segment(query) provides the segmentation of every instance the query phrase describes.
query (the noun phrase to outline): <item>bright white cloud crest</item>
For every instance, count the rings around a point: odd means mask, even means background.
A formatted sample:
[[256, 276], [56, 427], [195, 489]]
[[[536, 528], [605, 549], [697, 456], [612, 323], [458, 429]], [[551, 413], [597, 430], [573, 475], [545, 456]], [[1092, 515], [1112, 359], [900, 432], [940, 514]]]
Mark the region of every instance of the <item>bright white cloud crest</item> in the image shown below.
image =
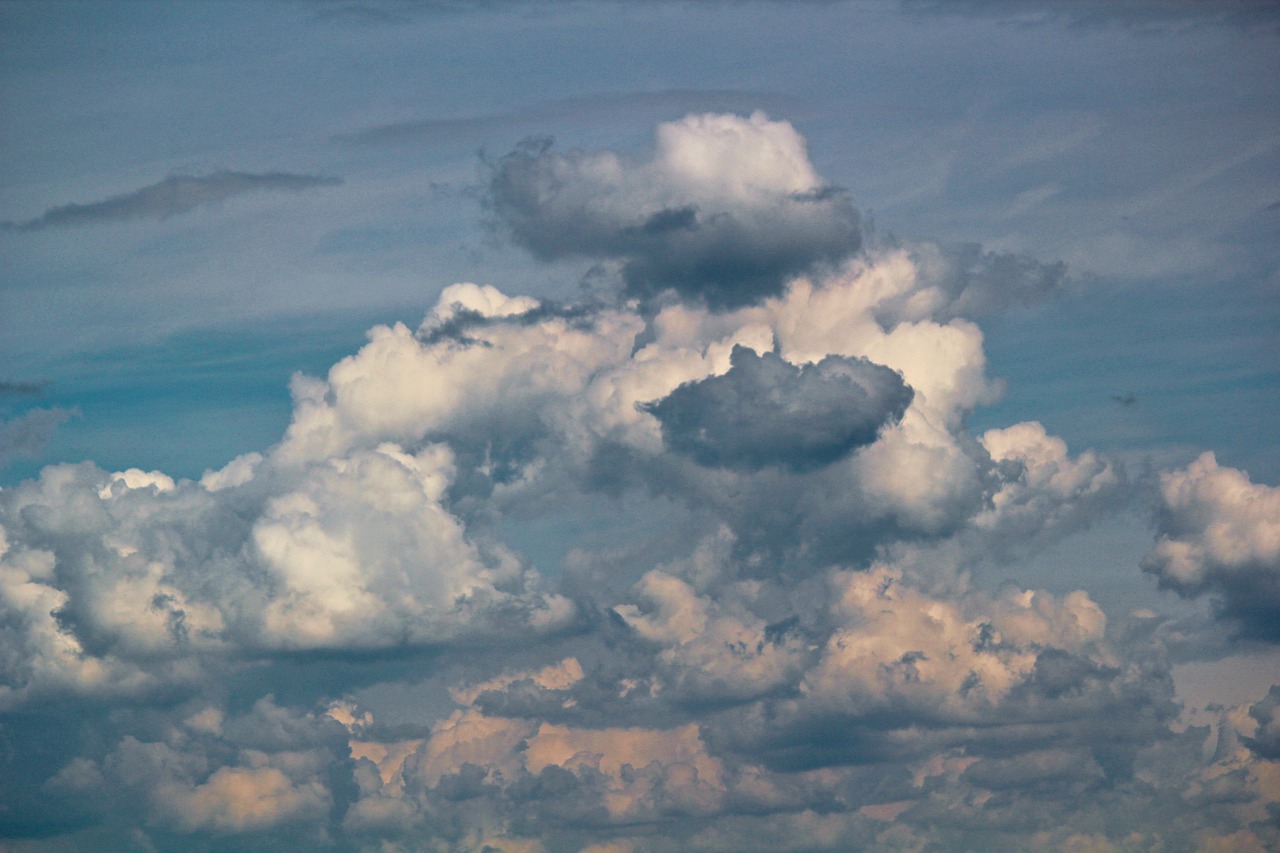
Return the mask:
[[[630, 284], [612, 305], [558, 307], [474, 283], [448, 287], [419, 328], [379, 326], [323, 379], [295, 377], [293, 422], [279, 445], [238, 459], [196, 482], [136, 469], [108, 474], [91, 464], [47, 468], [40, 478], [0, 492], [0, 704], [8, 711], [67, 701], [156, 707], [133, 726], [112, 722], [110, 746], [61, 768], [47, 790], [94, 794], [118, 813], [136, 815], [163, 843], [211, 831], [244, 847], [288, 831], [314, 845], [376, 850], [922, 849], [939, 838], [1083, 849], [1073, 814], [1055, 812], [1034, 839], [1010, 815], [1033, 807], [1062, 810], [1066, 792], [1106, 789], [1088, 828], [1128, 814], [1139, 845], [1175, 844], [1163, 799], [1192, 796], [1150, 768], [1194, 764], [1199, 775], [1238, 763], [1233, 800], [1257, 811], [1280, 800], [1273, 758], [1247, 748], [1202, 767], [1196, 732], [1176, 734], [1168, 662], [1151, 626], [1115, 626], [1085, 591], [1060, 594], [1010, 587], [995, 595], [970, 586], [954, 565], [929, 566], [929, 554], [1033, 548], [1087, 524], [1131, 489], [1118, 464], [1089, 452], [1074, 456], [1034, 421], [970, 435], [965, 416], [999, 391], [986, 372], [981, 330], [954, 310], [910, 249], [827, 256], [803, 242], [785, 284], [730, 293], [731, 278], [682, 278], [666, 300]], [[560, 195], [522, 197], [522, 226], [598, 229], [591, 251], [647, 261], [648, 243], [607, 246], [636, 222], [686, 228], [682, 204], [794, 245], [809, 218], [835, 218], [836, 231], [852, 221], [824, 187], [791, 125], [752, 117], [696, 116], [661, 127], [657, 153], [646, 165], [607, 154], [520, 155], [533, 176], [555, 176]], [[1145, 568], [1180, 590], [1225, 595], [1227, 616], [1240, 616], [1239, 576], [1273, 589], [1277, 552], [1275, 492], [1205, 458], [1164, 478], [1161, 538]], [[585, 500], [636, 516], [629, 542], [583, 546], [563, 566], [534, 564], [504, 535], [504, 517], [561, 525]], [[446, 711], [387, 730], [347, 699], [358, 686], [440, 678]], [[1202, 838], [1228, 837], [1245, 806], [1225, 805], [1202, 825], [1177, 824]], [[719, 446], [733, 439], [713, 424], [751, 423], [750, 465]], [[663, 243], [694, 266], [735, 242]], [[681, 533], [646, 527], [645, 514], [675, 506], [687, 526]], [[814, 419], [858, 418], [856, 441]], [[208, 687], [224, 680], [254, 694], [252, 705]], [[671, 424], [674, 398], [693, 438]], [[268, 697], [273, 676], [290, 700]]]

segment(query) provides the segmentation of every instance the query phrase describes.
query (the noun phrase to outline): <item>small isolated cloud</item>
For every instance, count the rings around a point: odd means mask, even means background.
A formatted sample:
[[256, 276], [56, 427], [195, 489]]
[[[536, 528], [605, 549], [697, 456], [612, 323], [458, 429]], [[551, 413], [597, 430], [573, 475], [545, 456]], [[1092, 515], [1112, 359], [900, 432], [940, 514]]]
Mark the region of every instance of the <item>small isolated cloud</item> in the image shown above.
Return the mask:
[[658, 126], [656, 150], [649, 161], [632, 161], [610, 151], [553, 153], [550, 141], [529, 141], [495, 163], [486, 201], [495, 225], [540, 260], [586, 257], [620, 262], [628, 294], [649, 298], [669, 289], [717, 308], [736, 307], [779, 294], [789, 278], [847, 259], [861, 247], [859, 217], [846, 192], [821, 180], [809, 160], [804, 140], [788, 122], [772, 121], [758, 111], [747, 118], [731, 115], [694, 115]]
[[279, 172], [257, 173], [218, 171], [206, 176], [171, 175], [158, 182], [130, 192], [109, 197], [100, 201], [84, 204], [74, 203], [51, 208], [37, 218], [20, 222], [7, 222], [3, 225], [9, 230], [36, 231], [48, 228], [70, 227], [140, 219], [161, 219], [217, 204], [233, 197], [256, 191], [297, 191], [340, 185], [340, 178]]
[[1135, 404], [1138, 398], [1134, 392], [1129, 391], [1123, 394], [1114, 394], [1110, 397], [1113, 401], [1125, 407], [1129, 407]]
[[0, 421], [0, 468], [19, 456], [35, 456], [52, 436], [57, 426], [72, 417], [75, 412], [57, 408], [33, 409], [16, 418], [7, 421]]
[[1161, 475], [1156, 547], [1144, 558], [1141, 568], [1157, 577], [1161, 587], [1172, 589], [1186, 597], [1209, 595], [1216, 599], [1222, 616], [1239, 621], [1247, 635], [1280, 642], [1280, 488], [1252, 483], [1245, 471], [1219, 466], [1213, 453], [1205, 453], [1187, 468]]
[[45, 380], [37, 381], [24, 381], [0, 380], [0, 396], [39, 396], [48, 388], [49, 382]]
[[867, 360], [829, 356], [816, 364], [794, 366], [773, 353], [759, 354], [738, 345], [731, 353], [731, 368], [727, 373], [680, 386], [667, 397], [643, 407], [661, 421], [664, 440], [674, 450], [689, 454], [702, 465], [754, 469], [776, 464], [800, 470], [829, 464], [857, 447], [874, 441], [882, 426], [899, 421], [914, 395], [897, 372]]

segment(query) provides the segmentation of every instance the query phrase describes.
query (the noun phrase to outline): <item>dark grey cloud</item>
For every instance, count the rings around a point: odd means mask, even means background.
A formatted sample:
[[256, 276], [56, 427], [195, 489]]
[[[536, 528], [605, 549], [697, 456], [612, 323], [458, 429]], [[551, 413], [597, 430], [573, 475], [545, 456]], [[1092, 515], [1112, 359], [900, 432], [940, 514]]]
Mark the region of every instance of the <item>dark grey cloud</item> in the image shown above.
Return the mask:
[[830, 356], [815, 364], [795, 366], [773, 353], [759, 354], [743, 346], [734, 346], [729, 372], [680, 386], [667, 397], [643, 407], [661, 422], [664, 441], [673, 450], [690, 455], [702, 465], [752, 470], [778, 464], [798, 471], [821, 467], [874, 440], [882, 427], [899, 420], [914, 396], [898, 372], [867, 360]]
[[[542, 261], [578, 257], [617, 261], [629, 296], [648, 298], [669, 290], [719, 309], [741, 306], [780, 293], [789, 278], [849, 259], [861, 246], [860, 217], [844, 189], [818, 183], [799, 138], [787, 123], [770, 122], [759, 112], [747, 120], [732, 116], [693, 116], [660, 128], [659, 149], [650, 162], [632, 162], [610, 152], [553, 153], [549, 139], [530, 139], [495, 163], [485, 199], [493, 227]], [[771, 149], [767, 156], [734, 170], [734, 161], [757, 143]]]
[[4, 227], [11, 230], [36, 231], [48, 228], [80, 226], [139, 219], [161, 219], [217, 204], [233, 197], [256, 191], [297, 191], [340, 185], [340, 178], [279, 172], [257, 173], [218, 171], [204, 176], [171, 175], [154, 184], [91, 203], [74, 203], [51, 208], [37, 218], [20, 222], [5, 222]]
[[35, 456], [52, 436], [57, 426], [76, 414], [74, 411], [56, 408], [34, 409], [6, 422], [0, 420], [0, 467], [19, 456]]
[[0, 396], [6, 395], [17, 396], [39, 396], [47, 389], [50, 383], [46, 380], [36, 381], [26, 381], [0, 380]]
[[1261, 757], [1269, 759], [1280, 759], [1280, 716], [1277, 712], [1280, 707], [1280, 685], [1272, 685], [1267, 696], [1250, 707], [1249, 714], [1257, 724], [1257, 730], [1252, 737], [1243, 738], [1246, 745], [1255, 753]]

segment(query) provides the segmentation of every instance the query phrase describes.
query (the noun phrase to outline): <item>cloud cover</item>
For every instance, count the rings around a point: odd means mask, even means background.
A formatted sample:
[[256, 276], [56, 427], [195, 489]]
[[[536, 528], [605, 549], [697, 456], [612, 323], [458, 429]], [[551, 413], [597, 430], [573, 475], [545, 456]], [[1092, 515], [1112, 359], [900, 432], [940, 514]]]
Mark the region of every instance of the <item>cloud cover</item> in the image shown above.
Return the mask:
[[[979, 589], [967, 569], [992, 552], [1033, 553], [1140, 494], [1118, 461], [1070, 449], [1036, 421], [971, 434], [966, 419], [1000, 390], [987, 373], [981, 333], [918, 246], [826, 255], [799, 235], [808, 217], [830, 217], [828, 235], [857, 233], [840, 197], [796, 197], [820, 187], [793, 127], [759, 116], [694, 116], [661, 129], [654, 161], [627, 165], [612, 156], [522, 151], [510, 179], [558, 177], [512, 230], [535, 253], [581, 252], [649, 270], [626, 275], [622, 298], [564, 307], [466, 282], [447, 288], [419, 326], [375, 326], [366, 345], [319, 377], [294, 377], [292, 422], [279, 444], [187, 481], [155, 471], [61, 464], [0, 493], [0, 714], [13, 771], [0, 776], [1, 832], [84, 850], [146, 843], [158, 849], [566, 850], [1259, 849], [1278, 843], [1275, 698], [1225, 710], [1212, 728], [1179, 723], [1165, 618], [1106, 613], [1086, 590]], [[1205, 458], [1163, 477], [1157, 546], [1143, 567], [1183, 593], [1222, 595], [1222, 616], [1261, 626], [1276, 604], [1258, 593], [1274, 568], [1272, 489]], [[733, 222], [799, 248], [804, 264], [768, 263], [767, 283], [708, 273], [701, 259], [725, 255], [724, 271], [759, 259], [735, 240], [699, 236], [713, 200]], [[507, 526], [512, 520], [570, 530], [584, 504], [614, 519], [615, 539], [579, 536], [558, 564], [536, 565]], [[393, 725], [368, 708], [397, 688], [431, 695]], [[70, 735], [38, 751], [71, 713]], [[619, 235], [654, 218], [656, 236]]]

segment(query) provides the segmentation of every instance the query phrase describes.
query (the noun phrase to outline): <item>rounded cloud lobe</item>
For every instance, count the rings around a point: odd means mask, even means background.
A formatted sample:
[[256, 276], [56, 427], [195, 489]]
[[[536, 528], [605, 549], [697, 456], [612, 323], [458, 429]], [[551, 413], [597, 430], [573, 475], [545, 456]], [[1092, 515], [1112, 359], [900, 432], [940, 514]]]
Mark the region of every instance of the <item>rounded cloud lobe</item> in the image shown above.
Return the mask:
[[823, 183], [809, 161], [803, 138], [786, 122], [771, 121], [759, 111], [748, 118], [701, 114], [659, 126], [653, 159], [635, 164], [612, 152], [557, 154], [547, 141], [531, 141], [496, 162], [486, 199], [495, 224], [540, 260], [579, 256], [620, 262], [627, 293], [649, 298], [669, 289], [717, 308], [741, 306], [781, 292], [788, 278], [849, 258], [861, 245], [859, 215], [842, 189]]
[[[1163, 618], [1109, 614], [1084, 590], [1052, 593], [1012, 583], [990, 592], [969, 580], [977, 561], [1033, 554], [1138, 495], [1119, 462], [1070, 448], [1036, 421], [970, 434], [967, 417], [999, 392], [987, 373], [981, 330], [960, 312], [1021, 294], [1029, 270], [941, 285], [931, 248], [819, 251], [828, 235], [857, 233], [840, 197], [824, 194], [793, 128], [759, 117], [698, 116], [663, 126], [652, 163], [527, 149], [497, 166], [495, 212], [542, 257], [592, 253], [622, 260], [631, 297], [672, 289], [678, 297], [559, 306], [469, 282], [447, 287], [419, 327], [381, 326], [323, 378], [295, 377], [293, 418], [280, 443], [189, 481], [150, 471], [61, 464], [0, 493], [0, 721], [12, 761], [0, 780], [0, 833], [51, 837], [71, 848], [587, 851], [1266, 848], [1279, 842], [1273, 816], [1280, 803], [1276, 698], [1225, 710], [1213, 728], [1179, 723]], [[1275, 492], [1206, 457], [1163, 478], [1157, 547], [1143, 567], [1185, 595], [1212, 594], [1259, 638], [1275, 608]], [[726, 271], [757, 257], [717, 238], [672, 253], [673, 272], [640, 276], [683, 230], [690, 241], [716, 211], [763, 234], [769, 220], [805, 261], [764, 264], [759, 281], [712, 277], [695, 259], [722, 255]], [[810, 245], [796, 237], [808, 216], [831, 219]]]
[[1274, 642], [1280, 638], [1280, 489], [1252, 483], [1245, 472], [1219, 466], [1213, 453], [1205, 453], [1185, 469], [1166, 473], [1161, 476], [1156, 545], [1143, 561], [1143, 570], [1156, 575], [1161, 585], [1188, 597], [1206, 594], [1216, 597], [1222, 615], [1238, 621], [1246, 633]]

